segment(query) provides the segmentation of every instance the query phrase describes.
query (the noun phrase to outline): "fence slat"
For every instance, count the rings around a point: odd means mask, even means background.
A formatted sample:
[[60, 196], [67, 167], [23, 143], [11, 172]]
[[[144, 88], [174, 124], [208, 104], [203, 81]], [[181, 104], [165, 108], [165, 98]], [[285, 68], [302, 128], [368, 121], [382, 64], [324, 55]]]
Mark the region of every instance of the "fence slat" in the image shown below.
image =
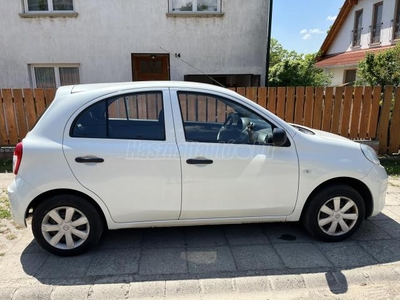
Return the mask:
[[286, 88], [284, 87], [278, 87], [277, 94], [277, 104], [276, 115], [281, 118], [284, 119], [285, 117], [285, 113], [286, 95]]
[[386, 86], [384, 89], [384, 97], [383, 101], [379, 118], [378, 131], [378, 136], [380, 151], [378, 152], [383, 153], [387, 153], [388, 149], [388, 129], [389, 125], [390, 113], [391, 101], [393, 93], [393, 87], [391, 86]]
[[389, 149], [389, 154], [397, 153], [399, 152], [400, 144], [400, 88], [397, 88], [395, 92], [394, 105], [392, 114], [392, 118], [390, 126], [390, 130]]
[[247, 87], [246, 90], [246, 95], [245, 93], [246, 98], [247, 98], [257, 103], [257, 88], [255, 87]]
[[308, 127], [312, 127], [313, 105], [314, 99], [314, 87], [306, 87], [306, 99], [304, 107], [304, 125]]
[[295, 108], [295, 118], [294, 122], [298, 124], [302, 125], [304, 124], [303, 120], [303, 116], [304, 98], [304, 87], [296, 87], [296, 91]]
[[361, 103], [363, 95], [363, 87], [357, 85], [354, 89], [354, 96], [353, 105], [351, 113], [350, 139], [351, 138], [353, 139], [358, 137], [359, 130], [359, 126], [361, 107]]
[[6, 125], [4, 110], [2, 92], [2, 90], [0, 90], [0, 141], [1, 145], [8, 145], [8, 139]]
[[346, 86], [345, 89], [344, 93], [343, 106], [343, 112], [341, 122], [340, 131], [340, 135], [344, 137], [349, 137], [349, 132], [350, 120], [351, 112], [353, 97], [353, 87], [349, 86]]
[[275, 114], [276, 112], [276, 89], [275, 87], [271, 87], [269, 88], [268, 89], [268, 98], [267, 107], [270, 112]]
[[14, 99], [15, 108], [17, 125], [18, 129], [18, 133], [19, 141], [20, 141], [26, 136], [27, 132], [27, 126], [25, 112], [23, 99], [22, 90], [20, 89], [13, 89], [12, 91]]
[[238, 87], [237, 89], [236, 87], [236, 92], [241, 95], [244, 96], [246, 96], [246, 88], [242, 87]]
[[266, 108], [267, 108], [267, 88], [263, 87], [260, 87], [258, 90], [258, 104], [263, 107]]
[[46, 107], [48, 107], [54, 99], [56, 91], [56, 89], [45, 89], [44, 91], [45, 95], [45, 99]]
[[377, 86], [375, 87], [374, 87], [372, 103], [371, 111], [371, 115], [369, 131], [371, 140], [376, 138], [376, 137], [378, 125], [379, 109], [379, 104], [381, 97], [381, 91], [382, 93], [381, 87]]
[[33, 90], [29, 89], [23, 89], [23, 92], [25, 101], [25, 105], [26, 113], [28, 124], [28, 130], [31, 130], [36, 121], [37, 117], [34, 100], [33, 94]]
[[315, 96], [313, 112], [313, 122], [312, 124], [313, 128], [317, 129], [321, 129], [322, 118], [323, 110], [322, 112], [323, 96], [324, 88], [322, 87], [316, 87], [315, 90]]
[[36, 108], [36, 112], [38, 117], [39, 117], [42, 115], [46, 108], [44, 94], [44, 90], [42, 89], [35, 89], [34, 92], [34, 96]]
[[3, 92], [3, 99], [5, 111], [5, 115], [7, 122], [7, 130], [8, 134], [9, 142], [10, 145], [14, 145], [18, 143], [17, 125], [16, 124], [14, 109], [12, 94], [11, 89], [4, 89]]
[[292, 123], [293, 122], [294, 114], [294, 104], [295, 98], [294, 100], [295, 94], [295, 88], [293, 87], [289, 87], [288, 86], [287, 91], [286, 107], [285, 118], [286, 122]]
[[330, 127], [332, 118], [332, 114], [333, 96], [333, 87], [327, 87], [325, 90], [325, 99], [323, 109], [323, 113], [322, 130], [326, 131], [330, 131]]
[[359, 137], [360, 139], [364, 139], [368, 137], [369, 133], [369, 126], [368, 128], [371, 113], [372, 95], [372, 91], [371, 87], [368, 86], [364, 88], [364, 95], [362, 103], [361, 112], [361, 119], [360, 124]]
[[340, 134], [340, 127], [341, 121], [340, 123], [342, 109], [343, 97], [343, 91], [344, 91], [343, 87], [336, 87], [335, 90], [335, 95], [333, 112], [332, 119], [331, 132], [335, 134]]

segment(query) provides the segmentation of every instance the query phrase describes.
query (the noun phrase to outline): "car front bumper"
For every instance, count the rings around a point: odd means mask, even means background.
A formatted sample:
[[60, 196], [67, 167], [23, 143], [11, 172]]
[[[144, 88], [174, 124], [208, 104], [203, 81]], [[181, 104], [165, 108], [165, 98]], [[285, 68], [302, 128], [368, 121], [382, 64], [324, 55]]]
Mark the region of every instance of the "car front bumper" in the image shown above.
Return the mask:
[[375, 216], [380, 213], [383, 209], [385, 205], [385, 201], [387, 188], [388, 184], [388, 176], [385, 169], [380, 165], [374, 165], [374, 166], [369, 173], [367, 177], [365, 177], [363, 181], [365, 182], [370, 189], [373, 199], [373, 208], [372, 213], [369, 217]]

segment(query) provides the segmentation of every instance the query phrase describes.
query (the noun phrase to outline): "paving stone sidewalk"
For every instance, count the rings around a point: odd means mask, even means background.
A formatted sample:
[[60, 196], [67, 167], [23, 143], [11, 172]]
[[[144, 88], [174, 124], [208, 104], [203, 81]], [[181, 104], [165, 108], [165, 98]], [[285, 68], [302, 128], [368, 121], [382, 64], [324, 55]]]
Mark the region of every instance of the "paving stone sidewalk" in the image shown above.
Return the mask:
[[98, 246], [88, 253], [77, 257], [62, 258], [49, 254], [40, 248], [33, 239], [30, 228], [21, 230], [21, 234], [0, 259], [0, 299], [95, 299], [182, 298], [207, 299], [230, 297], [254, 299], [258, 297], [291, 298], [285, 292], [292, 291], [294, 297], [319, 298], [323, 295], [338, 298], [350, 299], [360, 291], [377, 300], [376, 293], [383, 295], [383, 299], [393, 299], [400, 294], [399, 284], [400, 276], [400, 181], [391, 180], [385, 209], [381, 214], [368, 220], [352, 238], [343, 242], [333, 244], [320, 242], [310, 237], [299, 223], [286, 223], [147, 229], [136, 229], [106, 232]]

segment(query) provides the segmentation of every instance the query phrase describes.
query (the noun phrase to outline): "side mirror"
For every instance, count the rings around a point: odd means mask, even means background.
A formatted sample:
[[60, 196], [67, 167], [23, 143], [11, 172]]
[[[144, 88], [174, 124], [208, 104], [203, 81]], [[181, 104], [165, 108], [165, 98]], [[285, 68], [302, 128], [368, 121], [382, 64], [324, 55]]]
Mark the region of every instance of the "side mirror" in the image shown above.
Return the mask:
[[275, 128], [273, 131], [273, 142], [274, 146], [281, 146], [285, 144], [287, 140], [287, 136], [285, 131], [283, 129], [279, 128]]

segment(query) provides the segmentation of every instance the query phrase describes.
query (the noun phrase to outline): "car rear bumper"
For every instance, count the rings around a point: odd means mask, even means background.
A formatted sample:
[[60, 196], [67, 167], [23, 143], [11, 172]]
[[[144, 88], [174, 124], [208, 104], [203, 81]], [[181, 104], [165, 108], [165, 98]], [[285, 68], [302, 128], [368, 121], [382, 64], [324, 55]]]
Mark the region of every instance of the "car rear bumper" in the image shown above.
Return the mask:
[[23, 227], [27, 227], [26, 222], [26, 218], [25, 220], [27, 210], [30, 203], [35, 197], [39, 193], [31, 186], [20, 176], [16, 176], [12, 183], [7, 188], [9, 198], [11, 206], [10, 207], [12, 216], [14, 220], [19, 226]]

